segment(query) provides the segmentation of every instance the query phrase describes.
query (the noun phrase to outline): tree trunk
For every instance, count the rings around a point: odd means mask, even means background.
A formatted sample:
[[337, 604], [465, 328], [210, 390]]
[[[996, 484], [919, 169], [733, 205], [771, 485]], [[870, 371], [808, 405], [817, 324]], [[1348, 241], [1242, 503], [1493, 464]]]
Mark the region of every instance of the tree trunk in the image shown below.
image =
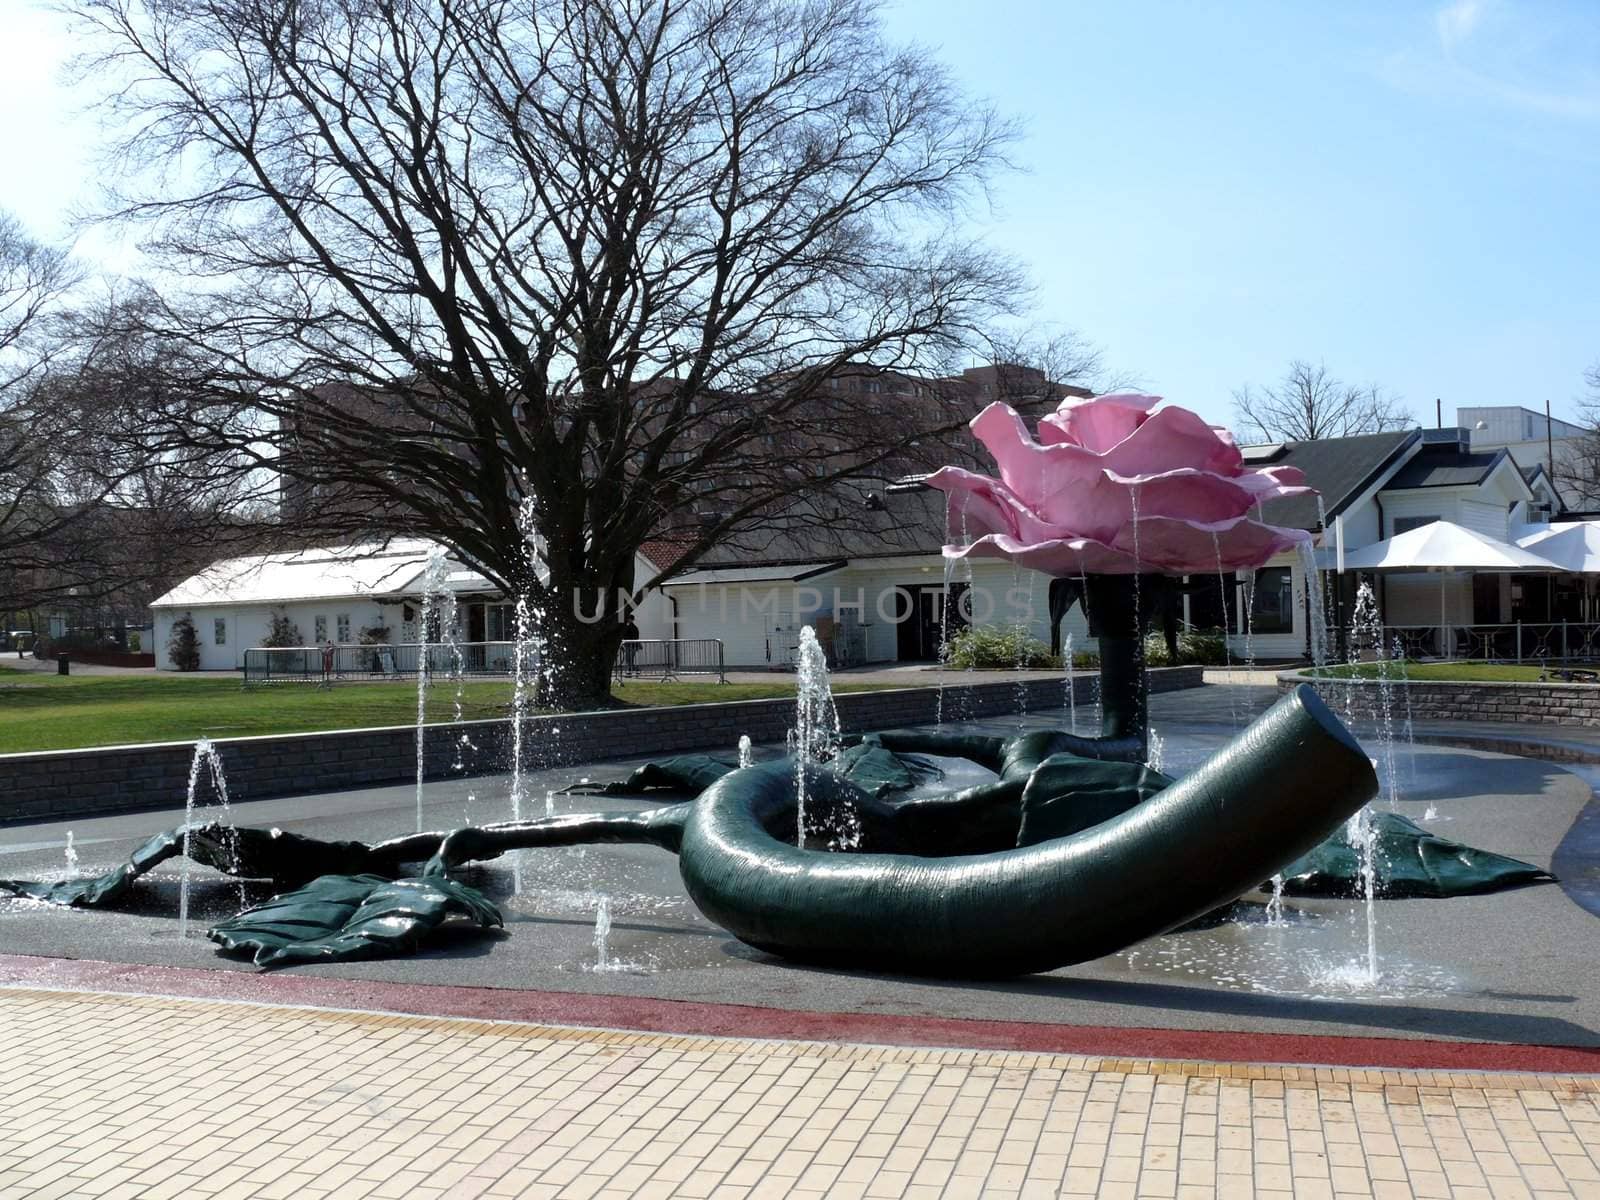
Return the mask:
[[584, 621], [569, 604], [556, 603], [541, 619], [540, 628], [545, 638], [540, 704], [564, 711], [582, 711], [613, 707], [616, 703], [611, 694], [614, 663], [624, 633], [614, 611], [607, 611], [600, 620]]

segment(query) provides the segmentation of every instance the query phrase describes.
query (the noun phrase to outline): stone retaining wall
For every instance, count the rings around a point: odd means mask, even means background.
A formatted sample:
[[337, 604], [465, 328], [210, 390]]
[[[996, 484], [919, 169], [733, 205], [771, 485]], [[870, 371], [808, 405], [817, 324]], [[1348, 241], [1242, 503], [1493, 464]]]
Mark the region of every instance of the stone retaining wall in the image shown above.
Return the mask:
[[[1404, 710], [1408, 698], [1411, 718], [1420, 721], [1463, 721], [1578, 726], [1600, 726], [1600, 685], [1563, 683], [1397, 681], [1393, 683], [1397, 705]], [[1278, 676], [1278, 690], [1286, 692], [1301, 683], [1313, 683], [1327, 699], [1342, 706], [1349, 687], [1357, 688], [1355, 704], [1358, 715], [1378, 705], [1381, 685], [1377, 680], [1313, 680], [1300, 672], [1287, 672]]]
[[[621, 710], [532, 718], [524, 735], [525, 761], [540, 767], [708, 749], [732, 751], [742, 733], [758, 743], [782, 742], [794, 717], [793, 700], [763, 700]], [[0, 755], [0, 821], [181, 806], [193, 749], [191, 743], [160, 744]], [[234, 801], [402, 782], [416, 778], [416, 733], [412, 726], [217, 740]], [[505, 720], [427, 726], [425, 740], [426, 774], [431, 779], [500, 773], [507, 769], [509, 731]], [[971, 719], [1061, 707], [1068, 701], [1063, 679], [991, 682], [944, 689], [943, 712], [946, 720]], [[836, 700], [845, 731], [868, 731], [935, 722], [940, 703], [937, 687], [840, 694]], [[1149, 672], [1152, 693], [1201, 686], [1202, 667], [1155, 668]], [[1077, 704], [1090, 704], [1097, 677], [1079, 674], [1073, 680]]]

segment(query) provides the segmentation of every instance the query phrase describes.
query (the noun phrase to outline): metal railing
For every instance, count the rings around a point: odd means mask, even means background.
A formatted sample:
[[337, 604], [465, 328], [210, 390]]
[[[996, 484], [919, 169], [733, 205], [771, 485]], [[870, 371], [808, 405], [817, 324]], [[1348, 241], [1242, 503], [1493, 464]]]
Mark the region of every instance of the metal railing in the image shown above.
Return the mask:
[[[337, 644], [326, 646], [251, 648], [244, 652], [244, 686], [289, 683], [328, 685], [337, 682], [415, 678], [424, 647], [418, 643], [393, 644]], [[514, 641], [426, 644], [428, 671], [437, 677], [509, 677], [514, 674], [516, 649]], [[529, 648], [524, 666], [531, 672], [537, 667], [537, 653]]]
[[718, 639], [630, 639], [623, 642], [619, 648], [614, 666], [614, 674], [617, 679], [650, 678], [669, 681], [683, 675], [716, 675], [718, 682], [726, 683], [723, 642]]
[[[1384, 625], [1382, 635], [1389, 653], [1398, 639], [1406, 659], [1452, 659], [1541, 665], [1600, 661], [1600, 622], [1545, 621], [1483, 624], [1431, 625]], [[1360, 658], [1376, 648], [1362, 643], [1371, 640], [1371, 635], [1345, 630], [1341, 658], [1353, 651]]]

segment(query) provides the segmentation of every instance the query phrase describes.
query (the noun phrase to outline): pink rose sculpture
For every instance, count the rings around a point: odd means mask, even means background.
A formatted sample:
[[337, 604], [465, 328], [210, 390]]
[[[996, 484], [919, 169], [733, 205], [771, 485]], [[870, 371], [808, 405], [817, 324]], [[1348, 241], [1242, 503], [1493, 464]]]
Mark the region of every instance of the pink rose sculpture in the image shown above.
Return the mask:
[[1035, 440], [1016, 411], [1002, 402], [989, 405], [970, 425], [998, 464], [1000, 479], [947, 466], [925, 480], [950, 496], [947, 557], [1003, 558], [1057, 577], [1081, 574], [1199, 573], [1255, 567], [1312, 536], [1306, 531], [1269, 525], [1256, 518], [1262, 502], [1310, 492], [1299, 469], [1286, 466], [1247, 470], [1231, 433], [1178, 406], [1155, 409], [1161, 397], [1117, 393], [1085, 400], [1069, 399], [1039, 422]]

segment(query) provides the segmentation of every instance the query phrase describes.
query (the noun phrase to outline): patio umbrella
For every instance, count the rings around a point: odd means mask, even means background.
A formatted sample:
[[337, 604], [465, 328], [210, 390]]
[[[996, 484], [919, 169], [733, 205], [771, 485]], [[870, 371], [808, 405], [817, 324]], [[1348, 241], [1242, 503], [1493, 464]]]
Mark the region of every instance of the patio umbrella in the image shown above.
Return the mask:
[[1584, 577], [1586, 607], [1584, 615], [1588, 615], [1589, 577], [1600, 573], [1600, 522], [1586, 521], [1545, 528], [1536, 533], [1517, 539], [1517, 545], [1551, 562], [1563, 571]]
[[1436, 571], [1441, 573], [1440, 588], [1441, 630], [1447, 628], [1445, 582], [1442, 573], [1454, 571], [1540, 573], [1559, 572], [1562, 568], [1533, 552], [1442, 519], [1345, 554], [1346, 570], [1398, 571]]

